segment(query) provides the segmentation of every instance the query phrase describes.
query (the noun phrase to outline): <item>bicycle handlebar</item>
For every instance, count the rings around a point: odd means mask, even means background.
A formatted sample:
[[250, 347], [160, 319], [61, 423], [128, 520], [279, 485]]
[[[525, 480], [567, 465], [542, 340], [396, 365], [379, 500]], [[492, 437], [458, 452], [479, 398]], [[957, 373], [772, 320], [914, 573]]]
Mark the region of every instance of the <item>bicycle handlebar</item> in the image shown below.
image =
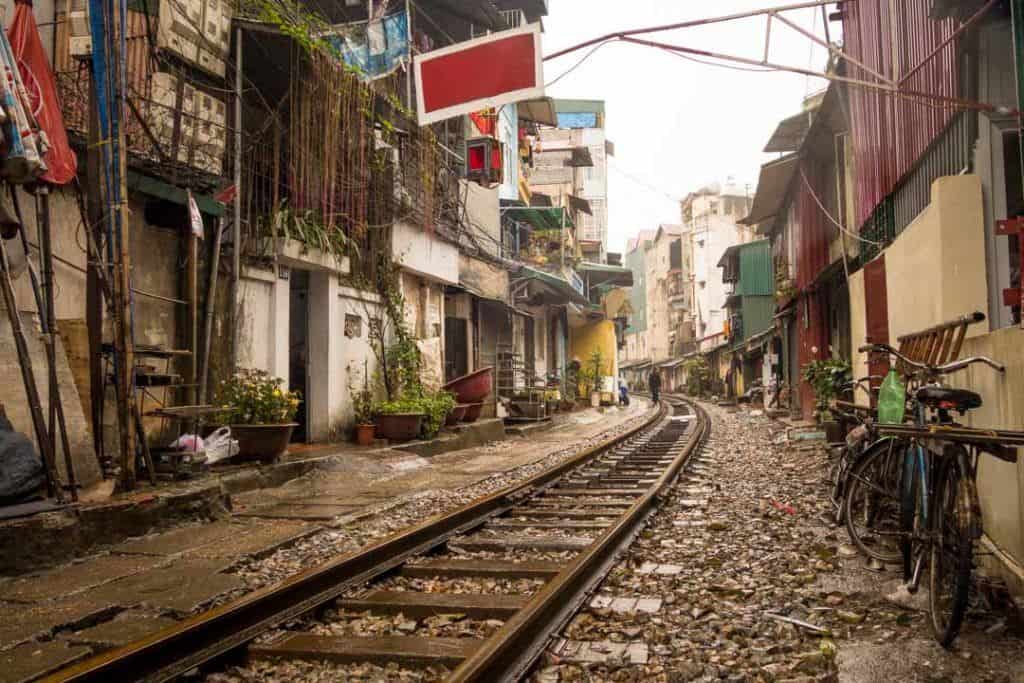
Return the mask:
[[941, 366], [935, 366], [914, 361], [905, 356], [887, 344], [866, 344], [858, 348], [860, 353], [883, 353], [894, 356], [907, 365], [930, 374], [946, 374], [958, 371], [976, 363], [983, 363], [1001, 373], [1005, 372], [1005, 366], [989, 358], [982, 356], [977, 356], [950, 362]]

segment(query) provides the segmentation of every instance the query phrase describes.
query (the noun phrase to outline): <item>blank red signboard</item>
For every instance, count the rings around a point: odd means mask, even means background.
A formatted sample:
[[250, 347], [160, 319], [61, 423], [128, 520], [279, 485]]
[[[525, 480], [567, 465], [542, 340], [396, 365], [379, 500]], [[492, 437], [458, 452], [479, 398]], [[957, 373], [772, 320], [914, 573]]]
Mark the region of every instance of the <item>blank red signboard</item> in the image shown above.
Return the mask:
[[423, 125], [522, 100], [543, 96], [543, 78], [539, 24], [532, 24], [523, 27], [490, 35], [418, 56], [415, 62], [419, 124]]

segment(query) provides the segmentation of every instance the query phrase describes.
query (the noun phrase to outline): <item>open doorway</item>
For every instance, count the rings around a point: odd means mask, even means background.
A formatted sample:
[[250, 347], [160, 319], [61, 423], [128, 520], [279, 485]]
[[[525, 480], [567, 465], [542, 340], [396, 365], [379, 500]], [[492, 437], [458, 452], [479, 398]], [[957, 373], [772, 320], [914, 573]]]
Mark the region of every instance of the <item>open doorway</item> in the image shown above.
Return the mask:
[[292, 435], [292, 442], [307, 442], [309, 433], [307, 401], [309, 396], [308, 388], [309, 326], [309, 272], [300, 270], [292, 270], [289, 279], [290, 290], [289, 305], [289, 390], [300, 392], [302, 398], [296, 418], [298, 425]]

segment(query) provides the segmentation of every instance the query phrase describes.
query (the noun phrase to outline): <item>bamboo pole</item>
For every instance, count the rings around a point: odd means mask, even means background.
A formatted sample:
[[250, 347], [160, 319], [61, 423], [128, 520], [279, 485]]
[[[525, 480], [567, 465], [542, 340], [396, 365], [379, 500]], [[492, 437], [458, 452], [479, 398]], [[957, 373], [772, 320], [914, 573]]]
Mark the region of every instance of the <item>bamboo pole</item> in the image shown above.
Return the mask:
[[29, 408], [38, 445], [47, 474], [49, 492], [61, 503], [65, 500], [56, 469], [55, 456], [43, 414], [33, 367], [20, 317], [9, 271], [9, 262], [4, 240], [0, 238], [0, 288], [12, 331]]

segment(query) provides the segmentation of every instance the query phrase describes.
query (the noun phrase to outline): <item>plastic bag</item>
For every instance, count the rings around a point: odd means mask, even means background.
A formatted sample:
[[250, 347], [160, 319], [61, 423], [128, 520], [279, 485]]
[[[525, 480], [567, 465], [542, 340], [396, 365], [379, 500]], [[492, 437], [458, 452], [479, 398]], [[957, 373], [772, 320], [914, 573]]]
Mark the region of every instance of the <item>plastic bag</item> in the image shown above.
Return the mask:
[[881, 386], [878, 401], [878, 421], [882, 424], [901, 424], [904, 420], [906, 404], [906, 397], [905, 386], [896, 370], [890, 369]]
[[204, 450], [205, 446], [204, 440], [196, 434], [186, 434], [179, 437], [169, 445], [169, 448], [181, 451], [190, 451], [192, 452]]
[[239, 448], [238, 441], [231, 438], [230, 428], [225, 426], [218, 429], [207, 437], [205, 441], [205, 447], [207, 459], [207, 464], [212, 464], [229, 458], [239, 453]]

